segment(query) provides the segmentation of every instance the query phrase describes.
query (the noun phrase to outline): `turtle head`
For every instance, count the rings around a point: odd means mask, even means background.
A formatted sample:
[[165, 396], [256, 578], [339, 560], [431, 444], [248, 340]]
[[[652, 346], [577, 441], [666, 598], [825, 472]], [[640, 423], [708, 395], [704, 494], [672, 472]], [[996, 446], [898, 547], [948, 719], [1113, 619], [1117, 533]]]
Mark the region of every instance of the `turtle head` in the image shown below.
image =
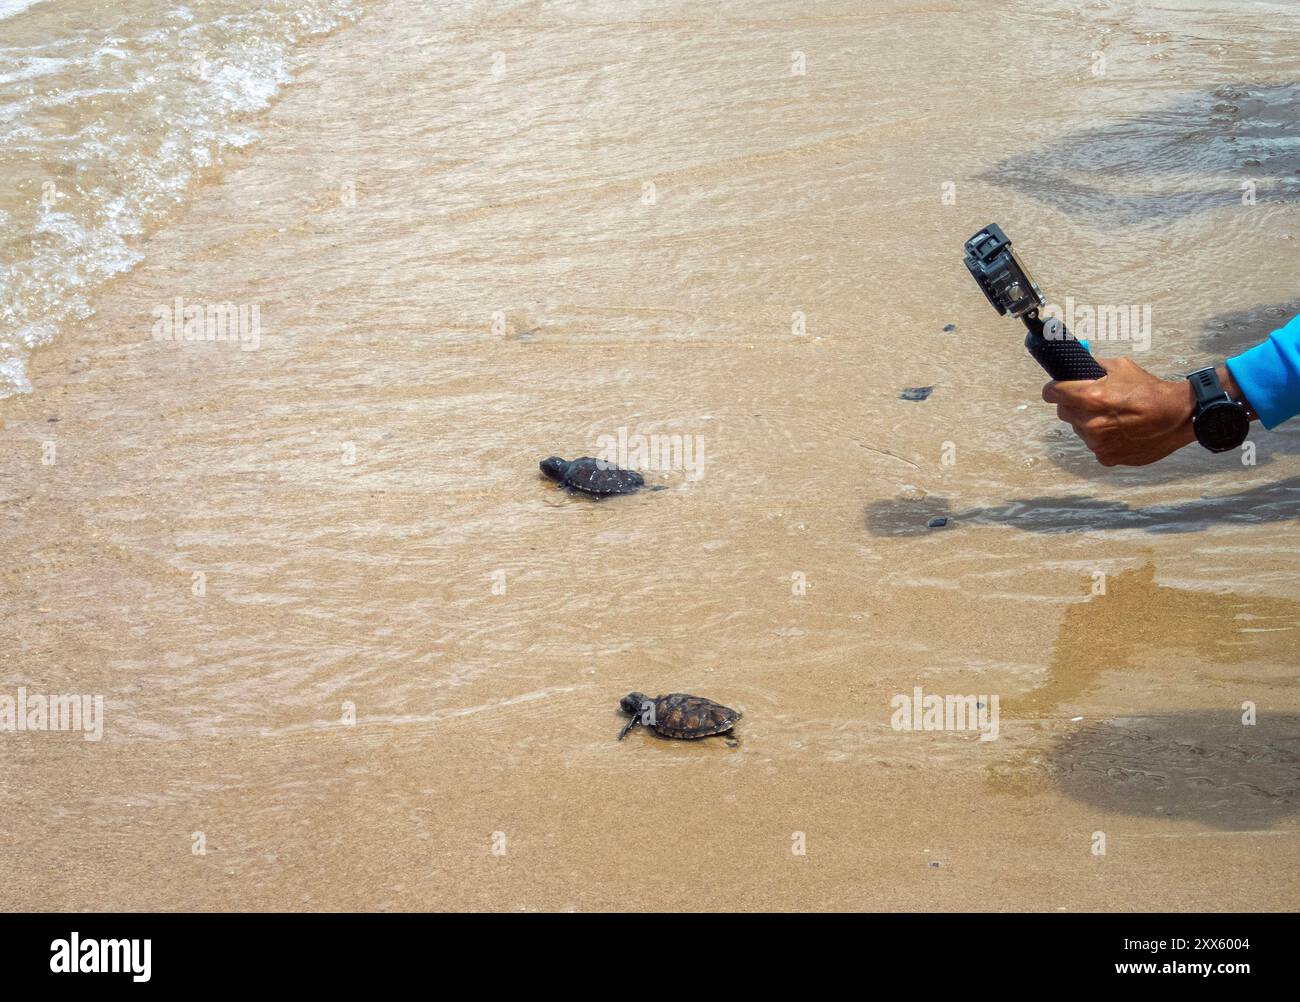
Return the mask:
[[568, 462], [557, 456], [552, 456], [543, 460], [539, 465], [541, 472], [553, 481], [559, 482], [563, 480], [568, 465]]
[[644, 704], [650, 701], [644, 694], [637, 692], [632, 692], [620, 700], [620, 709], [625, 713], [635, 716], [640, 713]]

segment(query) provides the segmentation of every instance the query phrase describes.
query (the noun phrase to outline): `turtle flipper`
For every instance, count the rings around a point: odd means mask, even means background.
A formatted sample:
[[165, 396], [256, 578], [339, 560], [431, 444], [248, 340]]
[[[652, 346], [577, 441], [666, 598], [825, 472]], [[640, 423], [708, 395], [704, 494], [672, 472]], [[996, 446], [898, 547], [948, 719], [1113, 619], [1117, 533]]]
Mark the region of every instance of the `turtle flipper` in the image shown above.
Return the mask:
[[627, 734], [639, 721], [639, 715], [634, 715], [621, 731], [618, 738], [619, 741], [623, 740]]

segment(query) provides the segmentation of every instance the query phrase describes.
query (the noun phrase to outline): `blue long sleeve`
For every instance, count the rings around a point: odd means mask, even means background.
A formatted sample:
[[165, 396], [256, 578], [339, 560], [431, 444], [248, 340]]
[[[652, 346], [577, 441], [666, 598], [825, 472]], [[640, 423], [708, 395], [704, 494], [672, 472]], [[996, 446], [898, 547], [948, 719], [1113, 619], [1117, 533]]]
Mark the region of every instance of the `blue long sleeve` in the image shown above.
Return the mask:
[[1300, 314], [1273, 333], [1268, 339], [1226, 362], [1227, 367], [1249, 404], [1259, 416], [1264, 426], [1270, 429], [1300, 413]]

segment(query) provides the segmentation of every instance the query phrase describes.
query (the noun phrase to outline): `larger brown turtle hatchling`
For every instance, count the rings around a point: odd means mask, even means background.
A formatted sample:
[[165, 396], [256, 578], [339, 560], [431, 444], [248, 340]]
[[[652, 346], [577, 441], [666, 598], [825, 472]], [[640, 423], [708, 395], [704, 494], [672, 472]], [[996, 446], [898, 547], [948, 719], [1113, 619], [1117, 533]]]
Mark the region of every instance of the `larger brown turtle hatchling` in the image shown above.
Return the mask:
[[743, 714], [706, 698], [680, 693], [673, 693], [652, 698], [635, 691], [620, 700], [620, 709], [633, 717], [618, 736], [620, 741], [638, 723], [652, 727], [661, 734], [671, 738], [686, 739], [702, 738], [730, 731]]

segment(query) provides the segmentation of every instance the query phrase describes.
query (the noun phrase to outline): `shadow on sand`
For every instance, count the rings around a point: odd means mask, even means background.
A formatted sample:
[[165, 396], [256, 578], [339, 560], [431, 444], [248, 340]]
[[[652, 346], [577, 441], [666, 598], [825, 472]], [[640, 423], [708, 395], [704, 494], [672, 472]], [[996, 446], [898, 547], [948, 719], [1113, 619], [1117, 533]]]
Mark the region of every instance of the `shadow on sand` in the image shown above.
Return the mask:
[[1105, 225], [1167, 222], [1178, 217], [1241, 203], [1243, 182], [1254, 181], [1256, 202], [1300, 202], [1300, 87], [1292, 85], [1231, 85], [1186, 97], [1142, 115], [1075, 132], [1044, 148], [1007, 157], [980, 179], [1019, 191], [1071, 215], [1090, 217]]
[[[1260, 829], [1300, 813], [1300, 717], [1259, 708], [1253, 724], [1244, 724], [1241, 703], [1257, 694], [1252, 664], [1285, 664], [1300, 629], [1300, 602], [1276, 597], [1184, 589], [1157, 583], [1152, 564], [1107, 577], [1104, 592], [1067, 607], [1045, 684], [1021, 696], [1004, 700], [1004, 719], [1061, 719], [1084, 708], [1098, 689], [1129, 692], [1125, 674], [1176, 661], [1212, 674], [1225, 683], [1214, 690], [1225, 706], [1217, 710], [1146, 714], [1136, 705], [1132, 715], [1089, 721], [1051, 746], [1046, 762], [1046, 780], [1074, 799], [1120, 814], [1194, 821], [1225, 830]], [[1081, 590], [1090, 593], [1090, 579], [1081, 579]]]
[[1089, 724], [1052, 747], [1048, 765], [1056, 786], [1073, 799], [1119, 814], [1193, 821], [1224, 830], [1265, 829], [1300, 812], [1300, 717], [1288, 714], [1262, 714], [1253, 726], [1243, 725], [1241, 710], [1222, 710], [1112, 719]]
[[[1121, 501], [1105, 501], [1084, 495], [1048, 496], [1023, 499], [996, 506], [953, 509], [945, 499], [933, 495], [918, 501], [890, 499], [870, 503], [866, 511], [867, 530], [877, 536], [916, 536], [938, 531], [950, 531], [955, 525], [1012, 526], [1025, 531], [1044, 533], [1067, 533], [1139, 529], [1151, 533], [1187, 533], [1200, 531], [1212, 525], [1237, 524], [1248, 525], [1292, 521], [1300, 516], [1300, 476], [1230, 494], [1171, 504], [1136, 507]], [[939, 530], [927, 528], [928, 519], [938, 516], [949, 518], [949, 529]]]

